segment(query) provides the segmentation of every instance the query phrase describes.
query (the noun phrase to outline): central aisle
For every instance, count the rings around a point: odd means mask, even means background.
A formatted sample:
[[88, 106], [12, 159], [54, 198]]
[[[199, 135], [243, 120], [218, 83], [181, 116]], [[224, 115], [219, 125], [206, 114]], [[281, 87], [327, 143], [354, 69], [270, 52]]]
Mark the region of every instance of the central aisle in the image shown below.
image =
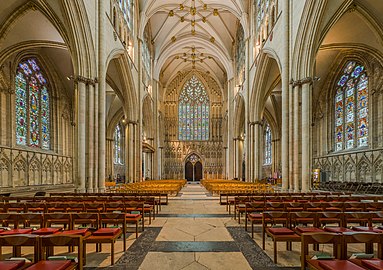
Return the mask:
[[236, 225], [227, 214], [224, 207], [221, 206], [218, 199], [210, 196], [204, 188], [198, 184], [188, 184], [180, 193], [177, 197], [171, 198], [168, 206], [163, 208], [160, 216], [154, 225], [162, 227], [150, 251], [147, 255], [140, 268], [144, 270], [156, 269], [252, 269], [231, 236], [226, 227]]
[[226, 211], [226, 207], [219, 204], [219, 197], [213, 197], [199, 184], [186, 184], [177, 197], [170, 197], [168, 206], [162, 206], [162, 209], [150, 226], [146, 228], [144, 233], [134, 242], [116, 264], [116, 269], [140, 269], [144, 270], [161, 269], [171, 270], [214, 269], [282, 269], [275, 266], [273, 262], [238, 224]]

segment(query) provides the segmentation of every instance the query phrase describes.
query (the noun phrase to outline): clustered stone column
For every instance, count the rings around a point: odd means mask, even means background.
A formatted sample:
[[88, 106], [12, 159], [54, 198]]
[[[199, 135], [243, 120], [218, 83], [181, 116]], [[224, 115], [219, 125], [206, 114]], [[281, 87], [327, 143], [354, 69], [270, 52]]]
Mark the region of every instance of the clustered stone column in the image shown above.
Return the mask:
[[75, 169], [76, 188], [78, 192], [92, 192], [98, 189], [98, 185], [94, 183], [96, 177], [95, 170], [95, 162], [98, 158], [98, 153], [93, 149], [97, 138], [95, 134], [97, 127], [94, 122], [96, 109], [95, 103], [95, 98], [97, 79], [92, 79], [81, 76], [77, 76], [75, 79], [76, 87], [75, 111], [76, 111], [75, 121], [76, 131], [76, 142], [75, 146], [77, 151]]
[[291, 179], [289, 176], [289, 55], [290, 51], [289, 47], [290, 37], [289, 39], [290, 34], [289, 29], [290, 29], [289, 0], [283, 0], [282, 4], [283, 6], [283, 12], [282, 17], [284, 28], [283, 32], [284, 54], [284, 60], [282, 63], [282, 190], [285, 191], [289, 189], [289, 179]]

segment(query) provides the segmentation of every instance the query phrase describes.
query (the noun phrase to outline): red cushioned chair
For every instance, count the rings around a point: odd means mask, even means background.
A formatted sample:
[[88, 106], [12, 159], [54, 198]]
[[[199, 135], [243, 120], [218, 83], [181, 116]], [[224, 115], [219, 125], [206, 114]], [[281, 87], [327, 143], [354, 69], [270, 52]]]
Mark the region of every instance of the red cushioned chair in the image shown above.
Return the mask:
[[265, 203], [262, 201], [253, 201], [249, 203], [246, 203], [246, 209], [245, 213], [247, 218], [245, 220], [245, 229], [247, 232], [247, 228], [248, 220], [251, 224], [251, 233], [252, 239], [254, 236], [254, 224], [262, 224], [262, 220], [264, 207]]
[[138, 237], [138, 225], [141, 220], [142, 227], [142, 231], [144, 231], [144, 220], [143, 216], [144, 212], [144, 202], [142, 201], [125, 201], [125, 205], [126, 221], [127, 224], [135, 224], [135, 229], [136, 237]]
[[[328, 232], [339, 233], [347, 232], [352, 230], [349, 229], [344, 226], [344, 214], [341, 212], [322, 212], [318, 213], [318, 221], [320, 225], [324, 226], [324, 230]], [[339, 225], [337, 226], [333, 226], [334, 224]], [[328, 224], [332, 224], [329, 227]]]
[[[41, 237], [41, 246], [43, 257], [46, 260], [50, 256], [54, 255], [54, 247], [61, 246], [67, 246], [69, 250], [73, 250], [76, 246], [78, 252], [77, 253], [78, 263], [66, 260], [60, 261], [41, 261], [36, 264], [34, 269], [38, 270], [43, 269], [61, 269], [65, 270], [74, 269], [82, 270], [84, 264], [83, 259], [85, 255], [83, 248], [84, 247], [83, 242], [83, 237], [80, 235], [71, 235], [55, 234], [53, 235], [49, 235]], [[56, 265], [55, 266], [56, 262], [61, 262], [61, 264]]]
[[[274, 263], [277, 263], [277, 242], [286, 242], [286, 246], [287, 250], [291, 250], [291, 242], [300, 242], [301, 240], [300, 236], [290, 229], [290, 222], [289, 213], [285, 212], [263, 212], [262, 233], [262, 248], [265, 249], [265, 234], [271, 237], [273, 242], [274, 256]], [[279, 224], [284, 227], [273, 227], [273, 226]], [[271, 227], [268, 227], [269, 224]]]
[[317, 217], [317, 213], [315, 212], [291, 212], [290, 214], [291, 226], [296, 233], [300, 235], [304, 233], [313, 232], [323, 232], [323, 229], [319, 228], [318, 223]]
[[[96, 244], [96, 247], [100, 246], [100, 249], [97, 249], [97, 251], [101, 251], [101, 246], [103, 243], [107, 243], [111, 244], [111, 265], [115, 264], [114, 263], [114, 245], [117, 239], [122, 235], [123, 237], [123, 250], [126, 251], [126, 214], [122, 213], [99, 213], [100, 219], [101, 228], [92, 233], [93, 234], [84, 240], [86, 244], [92, 243]], [[106, 226], [109, 225], [119, 225], [123, 228], [111, 228]]]

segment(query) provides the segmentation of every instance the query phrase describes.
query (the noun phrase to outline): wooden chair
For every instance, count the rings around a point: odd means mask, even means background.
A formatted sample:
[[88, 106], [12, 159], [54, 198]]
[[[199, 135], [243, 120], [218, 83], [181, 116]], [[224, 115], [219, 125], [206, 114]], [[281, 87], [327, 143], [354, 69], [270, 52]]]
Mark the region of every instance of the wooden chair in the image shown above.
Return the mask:
[[291, 226], [295, 232], [299, 235], [304, 234], [302, 233], [317, 232], [323, 232], [323, 229], [319, 228], [318, 217], [317, 213], [315, 212], [291, 212], [290, 214], [290, 218]]
[[247, 232], [247, 228], [248, 220], [251, 224], [251, 231], [252, 239], [254, 236], [254, 224], [262, 224], [262, 219], [264, 207], [265, 203], [262, 201], [251, 201], [253, 202], [246, 203], [246, 209], [245, 214], [247, 218], [245, 220], [245, 229]]
[[32, 213], [23, 213], [18, 215], [20, 224], [24, 224], [22, 225], [26, 228], [31, 227], [40, 229], [44, 227], [44, 223], [43, 214], [39, 213], [35, 213], [31, 212]]
[[[41, 237], [41, 246], [43, 258], [45, 260], [50, 256], [54, 256], [54, 247], [60, 246], [64, 246], [69, 247], [67, 248], [71, 250], [77, 246], [77, 253], [78, 263], [69, 261], [64, 261], [67, 266], [64, 270], [74, 269], [83, 270], [84, 258], [85, 254], [83, 248], [83, 237], [79, 235], [69, 235], [55, 234], [53, 235], [49, 235]], [[45, 264], [50, 264], [56, 261], [40, 261], [40, 262], [35, 265], [35, 270], [39, 269], [39, 263], [42, 265]]]
[[0, 256], [2, 253], [2, 247], [13, 247], [13, 257], [21, 257], [21, 247], [33, 247], [34, 249], [34, 256], [33, 260], [35, 263], [40, 260], [40, 244], [39, 238], [37, 235], [27, 234], [18, 234], [16, 235], [12, 235], [0, 236]]
[[[300, 236], [290, 229], [290, 224], [289, 213], [285, 212], [263, 212], [262, 233], [262, 248], [265, 249], [265, 234], [271, 237], [273, 242], [274, 256], [274, 263], [277, 264], [277, 242], [286, 242], [286, 246], [287, 250], [291, 250], [291, 242], [300, 242], [301, 240]], [[283, 227], [274, 228], [273, 226], [277, 224], [281, 224]], [[266, 225], [271, 224], [271, 228]]]
[[59, 227], [65, 230], [70, 230], [72, 229], [71, 224], [72, 226], [71, 214], [69, 213], [45, 213], [44, 216], [44, 227]]
[[383, 232], [383, 231], [372, 227], [372, 213], [370, 212], [345, 212], [344, 215], [344, 226], [352, 228], [352, 230], [357, 231], [363, 231], [368, 232], [366, 231], [381, 233], [379, 232]]
[[309, 257], [309, 245], [311, 244], [315, 245], [322, 244], [332, 244], [333, 248], [333, 257], [339, 259], [341, 256], [342, 236], [338, 234], [334, 233], [324, 232], [316, 232], [314, 233], [305, 233], [301, 235], [301, 270], [305, 270], [307, 265], [309, 265], [310, 269], [323, 269], [319, 265], [320, 260], [314, 260]]
[[144, 231], [144, 226], [145, 228], [143, 216], [144, 212], [144, 202], [136, 201], [129, 201], [124, 204], [126, 216], [126, 223], [133, 224], [135, 224], [136, 228], [136, 237], [138, 237], [138, 224], [141, 220], [142, 226], [142, 231]]
[[[126, 251], [126, 215], [123, 213], [100, 213], [100, 221], [101, 227], [97, 230], [90, 236], [84, 240], [86, 244], [92, 243], [96, 244], [96, 250], [101, 252], [101, 246], [103, 243], [107, 243], [111, 244], [111, 265], [114, 265], [114, 245], [117, 239], [123, 234], [123, 250]], [[107, 225], [121, 225], [123, 228], [108, 228]], [[100, 245], [100, 249], [98, 248]]]
[[346, 259], [348, 258], [347, 251], [347, 245], [353, 243], [364, 243], [365, 245], [365, 253], [369, 254], [373, 254], [374, 250], [373, 246], [374, 244], [378, 244], [378, 253], [377, 251], [378, 258], [382, 258], [382, 241], [383, 239], [381, 234], [374, 233], [370, 232], [345, 232], [347, 233], [343, 233], [343, 241], [344, 245], [343, 246], [342, 259]]
[[19, 228], [22, 223], [20, 219], [20, 214], [12, 213], [0, 213], [0, 223], [1, 223], [3, 227], [9, 227], [9, 229], [5, 230], [0, 230], [0, 236], [7, 235], [24, 234], [28, 234], [34, 231], [30, 228]]
[[[344, 214], [341, 212], [322, 212], [318, 213], [318, 221], [321, 226], [324, 226], [324, 230], [328, 232], [338, 233], [342, 233], [348, 231], [353, 231], [343, 226], [345, 225], [344, 224]], [[338, 226], [328, 226], [328, 224], [332, 224], [332, 225], [336, 224]]]

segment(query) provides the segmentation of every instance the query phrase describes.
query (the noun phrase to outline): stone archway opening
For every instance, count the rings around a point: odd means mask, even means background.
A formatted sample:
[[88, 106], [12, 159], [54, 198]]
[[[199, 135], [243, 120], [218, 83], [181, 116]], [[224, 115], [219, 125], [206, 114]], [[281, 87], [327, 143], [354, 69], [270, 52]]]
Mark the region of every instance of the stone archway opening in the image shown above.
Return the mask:
[[194, 182], [202, 180], [203, 176], [203, 167], [199, 156], [195, 154], [192, 154], [186, 159], [185, 164], [185, 179], [188, 181]]

